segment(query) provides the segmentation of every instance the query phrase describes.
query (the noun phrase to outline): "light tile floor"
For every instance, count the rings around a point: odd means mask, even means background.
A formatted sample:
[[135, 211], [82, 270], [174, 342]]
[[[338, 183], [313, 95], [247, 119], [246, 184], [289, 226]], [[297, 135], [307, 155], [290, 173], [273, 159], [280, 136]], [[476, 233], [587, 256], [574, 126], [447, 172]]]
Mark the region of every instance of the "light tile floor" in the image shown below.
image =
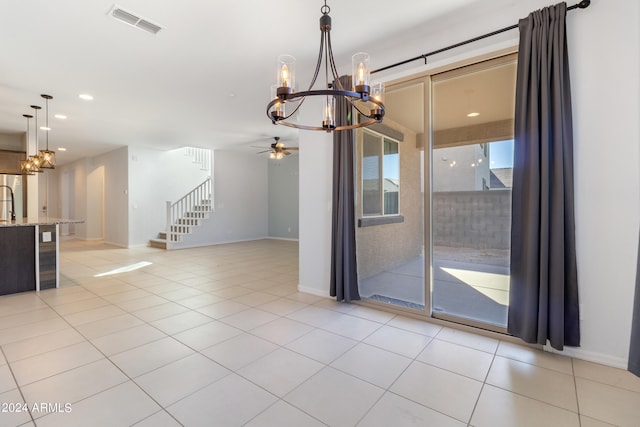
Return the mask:
[[[70, 240], [61, 244], [62, 288], [0, 297], [0, 426], [154, 426], [427, 426], [640, 426], [640, 379], [625, 371], [549, 353], [352, 304], [348, 304], [297, 292], [297, 243], [267, 240], [169, 252], [150, 248], [123, 249], [107, 245]], [[143, 262], [151, 263], [137, 270], [98, 276]]]

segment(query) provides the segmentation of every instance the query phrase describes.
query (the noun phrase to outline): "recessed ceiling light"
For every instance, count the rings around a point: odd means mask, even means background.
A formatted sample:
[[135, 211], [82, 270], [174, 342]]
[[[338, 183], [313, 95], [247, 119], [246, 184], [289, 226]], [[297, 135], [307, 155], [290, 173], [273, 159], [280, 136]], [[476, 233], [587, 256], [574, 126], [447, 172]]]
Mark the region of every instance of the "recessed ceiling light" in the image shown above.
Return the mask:
[[80, 98], [84, 100], [92, 100], [94, 99], [92, 95], [88, 94], [80, 94], [79, 97]]
[[67, 149], [63, 147], [59, 147], [58, 150], [61, 151], [67, 151]]
[[67, 119], [67, 116], [62, 114], [55, 114], [54, 117], [58, 119], [64, 120]]
[[481, 114], [477, 112], [473, 112], [468, 114], [467, 113], [467, 117], [471, 117], [470, 118], [479, 116]]
[[41, 130], [50, 131], [51, 129], [50, 127], [42, 126], [40, 128]]

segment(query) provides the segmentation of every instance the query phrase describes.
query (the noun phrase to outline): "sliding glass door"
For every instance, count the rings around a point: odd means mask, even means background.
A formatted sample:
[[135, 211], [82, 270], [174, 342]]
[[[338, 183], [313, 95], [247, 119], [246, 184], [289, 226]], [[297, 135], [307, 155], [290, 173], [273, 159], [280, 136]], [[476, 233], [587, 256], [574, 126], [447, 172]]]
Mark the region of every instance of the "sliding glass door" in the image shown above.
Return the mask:
[[432, 76], [431, 207], [432, 215], [432, 316], [501, 331], [506, 330], [509, 298], [509, 267], [511, 208], [511, 181], [513, 162], [513, 128], [515, 93], [516, 57], [509, 56], [449, 71]]
[[506, 328], [509, 294], [509, 277], [511, 178], [513, 155], [513, 128], [515, 93], [516, 55], [512, 54], [462, 67], [444, 70], [389, 85], [385, 101], [386, 113], [383, 125], [356, 131], [356, 238], [360, 295], [367, 300], [397, 309], [410, 310], [423, 315], [503, 332]]

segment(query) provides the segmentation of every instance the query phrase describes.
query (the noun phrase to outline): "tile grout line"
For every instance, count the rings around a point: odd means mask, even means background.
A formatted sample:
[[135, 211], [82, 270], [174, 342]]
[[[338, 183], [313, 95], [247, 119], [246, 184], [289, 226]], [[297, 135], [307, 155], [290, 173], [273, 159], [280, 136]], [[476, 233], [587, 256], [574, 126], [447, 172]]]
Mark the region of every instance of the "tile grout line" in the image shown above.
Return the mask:
[[0, 352], [4, 358], [7, 363], [7, 367], [9, 370], [16, 386], [16, 388], [27, 408], [28, 413], [34, 426], [36, 425], [35, 420], [33, 416], [32, 411], [24, 395], [11, 366], [1, 345], [0, 346]]
[[481, 386], [480, 391], [477, 398], [468, 420], [467, 425], [469, 427], [471, 426], [471, 422], [478, 406], [479, 401], [481, 397], [485, 387], [487, 385], [487, 380], [488, 378], [496, 358], [499, 347], [501, 341], [499, 341], [493, 354], [491, 362], [488, 368]]
[[581, 427], [582, 425], [582, 418], [580, 412], [580, 405], [578, 395], [577, 384], [574, 365], [574, 360], [575, 359], [571, 358], [571, 368], [573, 380], [574, 389], [576, 400], [576, 404], [578, 419], [578, 426]]
[[[75, 330], [79, 335], [83, 337], [85, 341], [89, 344], [118, 370], [122, 373], [124, 377], [128, 379], [132, 383], [140, 390], [146, 395], [164, 411], [168, 413], [178, 424], [181, 424], [174, 416], [166, 411], [166, 408], [158, 402], [145, 390], [137, 384], [133, 378], [132, 378], [125, 372], [108, 356], [100, 349], [92, 343], [90, 339], [86, 337], [83, 333], [76, 329], [76, 327], [70, 323], [68, 321], [64, 316], [60, 315], [56, 312], [68, 325], [69, 325], [71, 329]], [[123, 382], [112, 386], [98, 392], [94, 393], [79, 400], [73, 403], [78, 403], [105, 392], [126, 383], [128, 381], [123, 381]], [[45, 378], [40, 379], [39, 381], [64, 373], [69, 372], [75, 369], [86, 366], [97, 361], [93, 361], [55, 374]], [[51, 306], [50, 306], [46, 300], [43, 300], [51, 309], [56, 310]], [[136, 420], [136, 424], [141, 421], [144, 419]], [[150, 416], [161, 411], [157, 411], [152, 414], [148, 416]], [[43, 416], [43, 418], [47, 416], [52, 414], [48, 414]], [[96, 294], [99, 298], [103, 297]], [[125, 313], [130, 314], [129, 311]], [[90, 292], [90, 290], [84, 289]], [[108, 301], [112, 305], [116, 306]], [[104, 318], [99, 320], [105, 320]], [[38, 295], [39, 299], [41, 297]], [[86, 323], [91, 323], [90, 321]], [[84, 286], [80, 285], [81, 286], [84, 288]], [[171, 337], [172, 338], [175, 340], [175, 338]], [[149, 417], [145, 417], [145, 419]], [[35, 419], [34, 422], [35, 425]]]

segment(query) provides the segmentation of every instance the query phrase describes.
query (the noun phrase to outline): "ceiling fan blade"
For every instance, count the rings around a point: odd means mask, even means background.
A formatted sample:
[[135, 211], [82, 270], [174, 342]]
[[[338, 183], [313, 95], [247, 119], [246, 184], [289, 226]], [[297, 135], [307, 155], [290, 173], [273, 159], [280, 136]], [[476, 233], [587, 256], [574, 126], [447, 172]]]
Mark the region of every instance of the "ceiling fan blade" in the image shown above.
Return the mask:
[[255, 154], [260, 154], [269, 152], [273, 152], [272, 151], [271, 149], [267, 150], [266, 150], [258, 152]]
[[299, 147], [283, 147], [284, 150], [296, 151], [299, 150]]
[[285, 155], [289, 155], [292, 154], [288, 151], [284, 150], [281, 152]]

